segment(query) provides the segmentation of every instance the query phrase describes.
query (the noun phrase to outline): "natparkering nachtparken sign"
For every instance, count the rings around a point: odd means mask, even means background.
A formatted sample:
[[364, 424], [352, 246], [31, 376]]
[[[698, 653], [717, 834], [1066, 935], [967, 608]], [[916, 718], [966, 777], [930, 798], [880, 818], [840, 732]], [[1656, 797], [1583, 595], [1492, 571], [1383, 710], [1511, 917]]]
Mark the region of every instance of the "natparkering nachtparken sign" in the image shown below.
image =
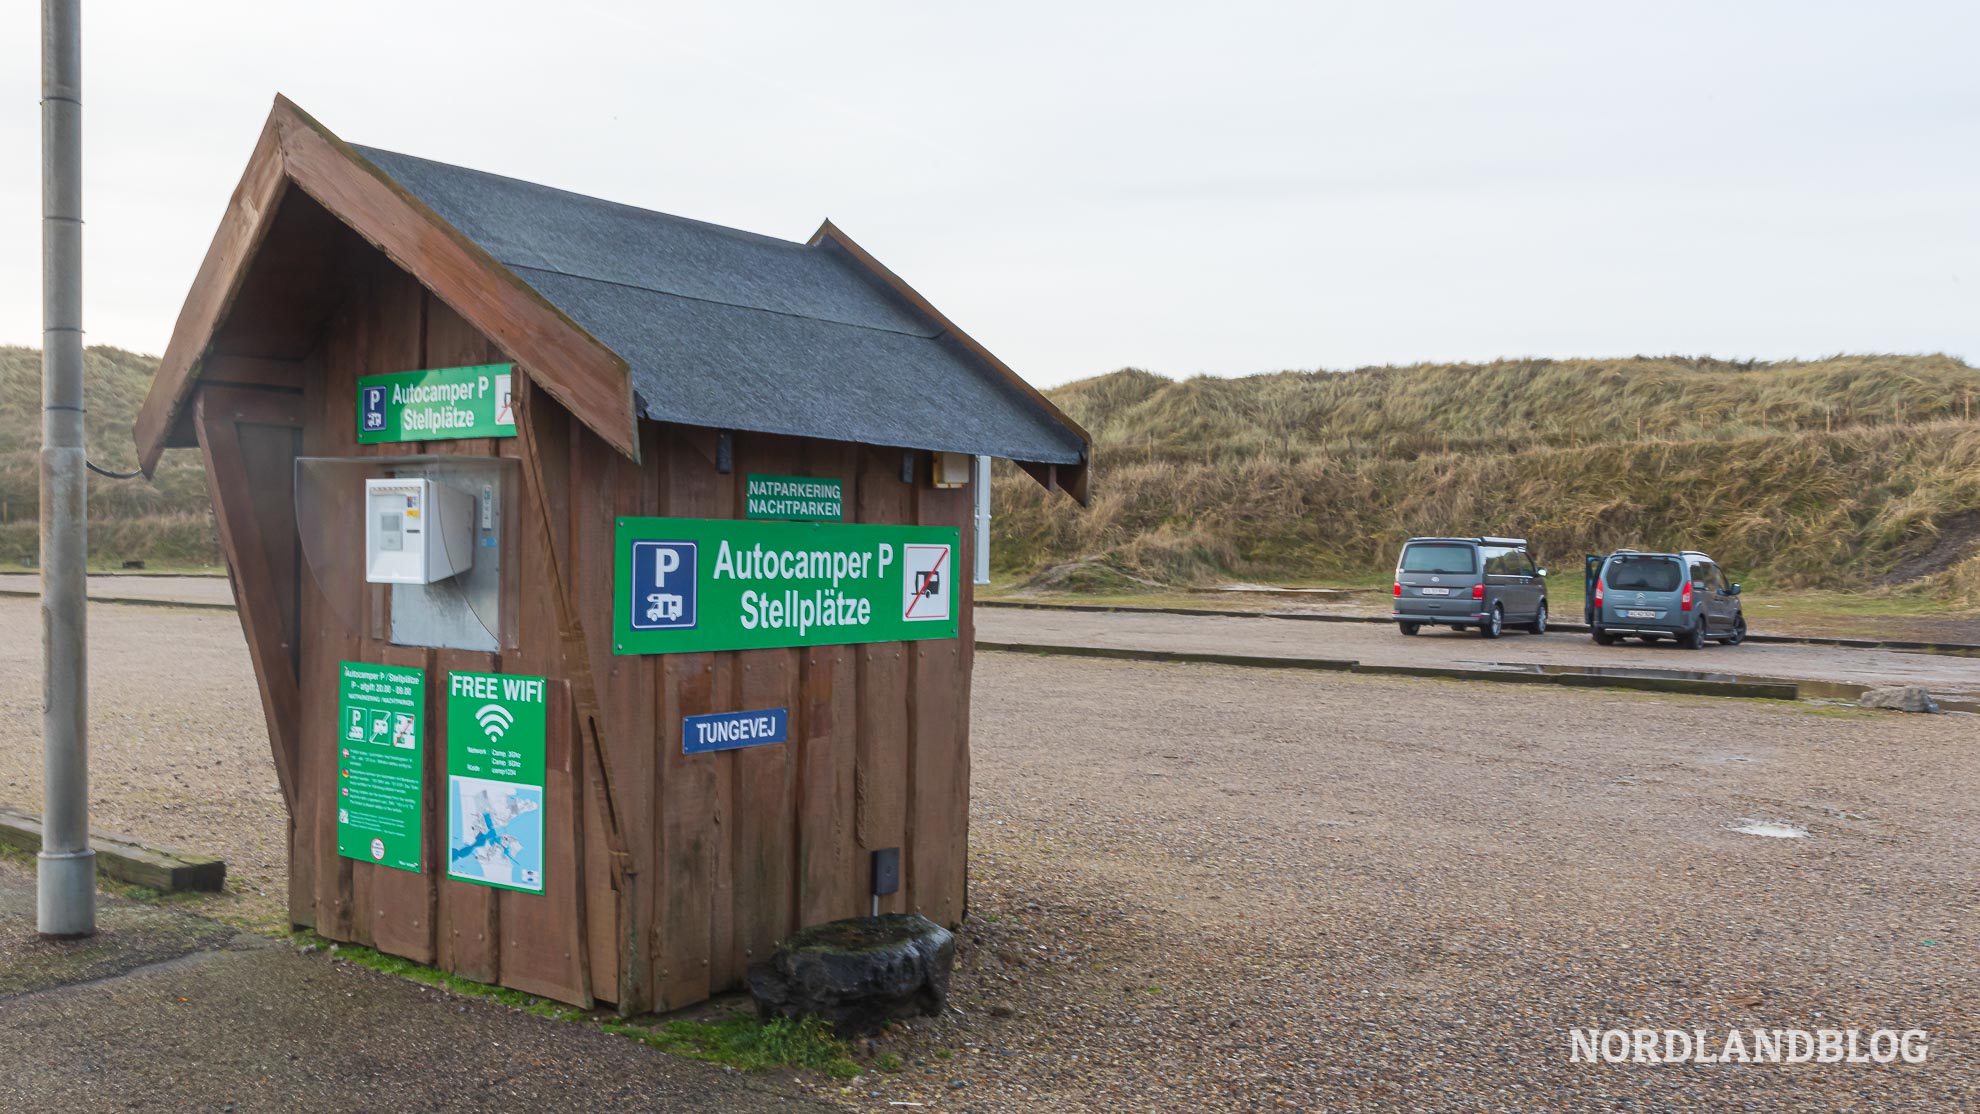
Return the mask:
[[954, 638], [959, 633], [956, 606], [960, 532], [957, 528], [834, 523], [626, 517], [616, 521], [614, 653], [631, 655]]

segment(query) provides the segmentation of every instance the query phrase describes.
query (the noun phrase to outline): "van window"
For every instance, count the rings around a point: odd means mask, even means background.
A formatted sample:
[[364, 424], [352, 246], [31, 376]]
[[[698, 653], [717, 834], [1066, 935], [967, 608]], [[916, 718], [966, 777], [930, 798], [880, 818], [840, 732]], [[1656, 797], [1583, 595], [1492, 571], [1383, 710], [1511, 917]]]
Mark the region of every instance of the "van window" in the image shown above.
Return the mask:
[[1683, 578], [1682, 564], [1676, 559], [1667, 557], [1643, 557], [1632, 556], [1613, 558], [1610, 562], [1604, 578], [1608, 587], [1618, 590], [1668, 592], [1677, 590]]
[[1400, 571], [1411, 573], [1444, 574], [1470, 574], [1476, 571], [1473, 546], [1443, 543], [1419, 543], [1406, 546], [1400, 564]]
[[1486, 547], [1481, 549], [1481, 553], [1484, 558], [1484, 570], [1487, 575], [1519, 575], [1513, 551], [1502, 547]]

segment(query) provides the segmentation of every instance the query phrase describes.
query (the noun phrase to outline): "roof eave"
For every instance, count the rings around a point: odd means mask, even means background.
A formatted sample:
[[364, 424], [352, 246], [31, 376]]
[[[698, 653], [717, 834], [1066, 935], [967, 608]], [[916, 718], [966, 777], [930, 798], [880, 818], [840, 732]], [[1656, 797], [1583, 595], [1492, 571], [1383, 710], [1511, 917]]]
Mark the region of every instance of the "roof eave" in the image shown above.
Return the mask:
[[189, 293], [134, 428], [140, 464], [149, 476], [155, 469], [218, 331], [228, 316], [286, 189], [294, 184], [491, 339], [535, 381], [606, 442], [635, 462], [639, 459], [637, 423], [627, 362], [368, 160], [280, 94]]
[[828, 241], [845, 252], [869, 274], [941, 328], [952, 339], [1043, 410], [1052, 419], [1077, 436], [1081, 443], [1081, 459], [1076, 465], [1015, 461], [1049, 490], [1063, 490], [1082, 506], [1090, 504], [1089, 480], [1093, 441], [1086, 431], [988, 349], [964, 332], [912, 287], [827, 219], [807, 242], [812, 247]]

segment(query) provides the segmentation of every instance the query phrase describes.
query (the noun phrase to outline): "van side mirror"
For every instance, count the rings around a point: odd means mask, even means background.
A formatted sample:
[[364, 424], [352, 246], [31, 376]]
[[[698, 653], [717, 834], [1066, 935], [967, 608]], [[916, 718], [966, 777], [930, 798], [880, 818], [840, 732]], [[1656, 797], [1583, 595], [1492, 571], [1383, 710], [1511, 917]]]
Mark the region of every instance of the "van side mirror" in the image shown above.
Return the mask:
[[1730, 588], [1730, 594], [1736, 596], [1741, 594], [1741, 585], [1738, 583], [1733, 583]]
[[1542, 577], [1548, 576], [1548, 570], [1543, 567], [1538, 569], [1536, 575]]

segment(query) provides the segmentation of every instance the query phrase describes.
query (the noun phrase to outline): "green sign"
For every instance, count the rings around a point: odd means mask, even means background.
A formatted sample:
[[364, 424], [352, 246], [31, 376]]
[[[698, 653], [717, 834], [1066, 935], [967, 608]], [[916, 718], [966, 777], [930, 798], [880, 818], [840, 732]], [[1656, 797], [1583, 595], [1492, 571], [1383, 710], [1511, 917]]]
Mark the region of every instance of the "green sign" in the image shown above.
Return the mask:
[[359, 377], [358, 384], [358, 440], [361, 444], [484, 437], [509, 437], [517, 434], [511, 402], [512, 364], [491, 365], [425, 370]]
[[622, 655], [955, 638], [959, 628], [954, 606], [959, 565], [959, 530], [954, 528], [832, 523], [627, 517], [616, 520], [614, 651]]
[[423, 809], [423, 745], [424, 673], [419, 669], [342, 661], [339, 703], [337, 823], [338, 853], [342, 856], [414, 872], [421, 871], [421, 825]]
[[824, 521], [841, 521], [844, 517], [842, 480], [750, 474], [746, 483], [746, 517], [753, 519], [770, 519]]
[[448, 824], [448, 876], [457, 880], [506, 889], [537, 893], [543, 891], [546, 707], [544, 678], [454, 671], [449, 674], [447, 710]]

